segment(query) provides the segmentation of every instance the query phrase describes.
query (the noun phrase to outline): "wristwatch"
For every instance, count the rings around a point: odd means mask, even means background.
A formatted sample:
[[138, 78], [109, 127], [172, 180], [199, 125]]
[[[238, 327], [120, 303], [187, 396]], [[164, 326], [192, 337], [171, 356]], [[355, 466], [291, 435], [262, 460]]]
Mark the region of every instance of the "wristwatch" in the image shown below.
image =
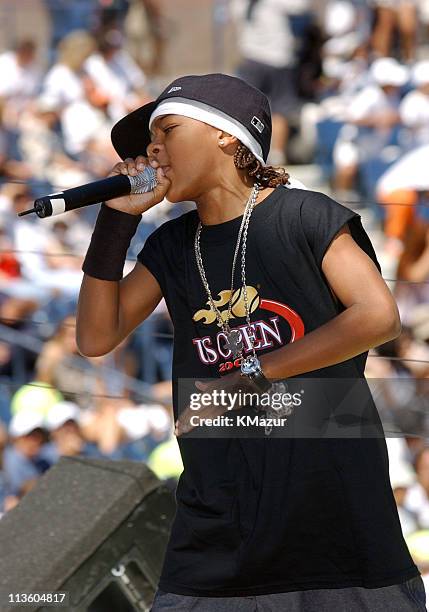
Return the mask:
[[256, 387], [258, 391], [263, 392], [267, 392], [271, 388], [272, 384], [265, 376], [262, 371], [261, 366], [259, 359], [256, 356], [252, 355], [243, 359], [240, 366], [241, 372], [241, 376], [246, 376]]

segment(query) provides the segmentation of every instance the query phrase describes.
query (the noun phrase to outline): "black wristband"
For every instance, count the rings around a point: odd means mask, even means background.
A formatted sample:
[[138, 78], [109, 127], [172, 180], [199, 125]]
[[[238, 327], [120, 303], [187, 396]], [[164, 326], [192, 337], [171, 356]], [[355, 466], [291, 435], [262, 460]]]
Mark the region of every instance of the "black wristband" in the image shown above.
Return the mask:
[[100, 208], [89, 246], [82, 267], [83, 273], [102, 280], [118, 281], [122, 279], [125, 259], [131, 240], [143, 215], [133, 215], [108, 207], [103, 203]]

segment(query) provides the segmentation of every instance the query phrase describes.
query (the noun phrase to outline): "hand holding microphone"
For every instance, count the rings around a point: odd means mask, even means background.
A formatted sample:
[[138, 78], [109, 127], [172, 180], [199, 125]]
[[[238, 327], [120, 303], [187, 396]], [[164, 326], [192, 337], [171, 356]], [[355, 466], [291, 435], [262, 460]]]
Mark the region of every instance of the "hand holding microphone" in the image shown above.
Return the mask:
[[139, 215], [163, 200], [172, 182], [165, 175], [158, 162], [152, 160], [149, 165], [148, 159], [140, 155], [136, 159], [128, 158], [114, 166], [108, 177], [88, 184], [45, 196], [36, 200], [33, 209], [22, 212], [17, 216], [23, 216], [34, 212], [42, 218], [63, 213], [72, 210], [97, 203], [104, 202], [111, 208], [130, 214]]
[[163, 200], [172, 182], [165, 176], [159, 163], [153, 160], [149, 164], [148, 159], [143, 156], [138, 156], [136, 159], [128, 158], [123, 161], [116, 164], [109, 175], [111, 177], [122, 175], [130, 177], [136, 177], [148, 167], [155, 170], [155, 174], [156, 183], [153, 189], [145, 193], [127, 195], [106, 201], [106, 205], [120, 211], [136, 215], [141, 214], [149, 209]]

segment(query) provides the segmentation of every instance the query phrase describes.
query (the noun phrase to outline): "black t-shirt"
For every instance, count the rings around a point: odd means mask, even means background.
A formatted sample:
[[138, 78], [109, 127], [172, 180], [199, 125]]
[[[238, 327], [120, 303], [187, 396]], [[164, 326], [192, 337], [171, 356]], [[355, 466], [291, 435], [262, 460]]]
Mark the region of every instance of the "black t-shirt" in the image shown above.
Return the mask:
[[[384, 437], [359, 438], [289, 437], [184, 437], [177, 438], [184, 466], [176, 491], [177, 507], [159, 584], [163, 591], [192, 596], [250, 596], [299, 590], [361, 586], [371, 588], [393, 585], [419, 575], [404, 541], [389, 479], [387, 449]], [[343, 225], [348, 222], [352, 237], [381, 270], [359, 215], [321, 193], [279, 187], [255, 207], [249, 224], [246, 261], [246, 280], [259, 296], [259, 304], [250, 317], [255, 324], [259, 355], [275, 350], [328, 322], [345, 308], [334, 297], [321, 270], [321, 261], [332, 239]], [[195, 260], [194, 239], [198, 221], [196, 209], [160, 226], [147, 240], [138, 258], [158, 280], [174, 325], [173, 384], [174, 415], [178, 417], [178, 379], [223, 376], [228, 359], [217, 322], [211, 314]], [[201, 253], [213, 298], [222, 302], [222, 291], [230, 289], [231, 264], [242, 216], [223, 223], [204, 227], [201, 236]], [[367, 352], [341, 363], [304, 374], [305, 376], [332, 379], [363, 378]], [[367, 403], [374, 423], [381, 424], [371, 396]], [[245, 324], [245, 318], [239, 314], [230, 320], [231, 328]], [[241, 287], [239, 264], [233, 287]], [[328, 404], [331, 400], [328, 391], [323, 397]]]

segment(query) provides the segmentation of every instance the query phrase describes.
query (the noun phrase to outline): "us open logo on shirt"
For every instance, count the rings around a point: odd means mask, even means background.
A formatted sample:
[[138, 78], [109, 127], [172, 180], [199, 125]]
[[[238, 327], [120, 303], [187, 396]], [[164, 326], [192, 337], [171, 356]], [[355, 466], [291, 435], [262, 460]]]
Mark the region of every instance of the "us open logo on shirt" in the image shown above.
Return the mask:
[[[261, 298], [256, 288], [252, 286], [246, 286], [247, 296], [250, 314], [254, 312], [259, 308], [271, 312], [276, 316], [270, 317], [269, 321], [261, 320], [253, 321], [251, 325], [255, 335], [255, 350], [260, 350], [277, 345], [282, 347], [284, 343], [278, 324], [280, 318], [286, 320], [291, 330], [291, 336], [290, 343], [304, 336], [305, 330], [303, 321], [299, 314], [287, 305], [277, 301]], [[219, 331], [213, 341], [210, 335], [193, 339], [200, 361], [206, 365], [213, 365], [222, 360], [228, 360], [232, 355], [232, 351], [225, 346], [227, 339], [224, 331]], [[244, 324], [236, 327], [240, 332], [243, 343], [243, 355], [250, 352], [252, 348], [251, 340], [245, 319], [246, 313], [243, 287], [233, 292], [230, 322], [234, 319], [244, 318]], [[198, 310], [193, 317], [194, 322], [203, 321], [203, 325], [212, 325], [216, 320], [216, 315], [208, 300], [207, 303], [208, 308]], [[227, 306], [231, 294], [231, 290], [223, 290], [218, 295], [218, 299], [214, 301], [215, 306], [220, 310], [223, 321], [227, 319], [228, 311], [227, 307], [222, 311], [221, 306]], [[219, 365], [219, 372], [240, 366], [241, 357], [233, 361], [228, 361]]]

